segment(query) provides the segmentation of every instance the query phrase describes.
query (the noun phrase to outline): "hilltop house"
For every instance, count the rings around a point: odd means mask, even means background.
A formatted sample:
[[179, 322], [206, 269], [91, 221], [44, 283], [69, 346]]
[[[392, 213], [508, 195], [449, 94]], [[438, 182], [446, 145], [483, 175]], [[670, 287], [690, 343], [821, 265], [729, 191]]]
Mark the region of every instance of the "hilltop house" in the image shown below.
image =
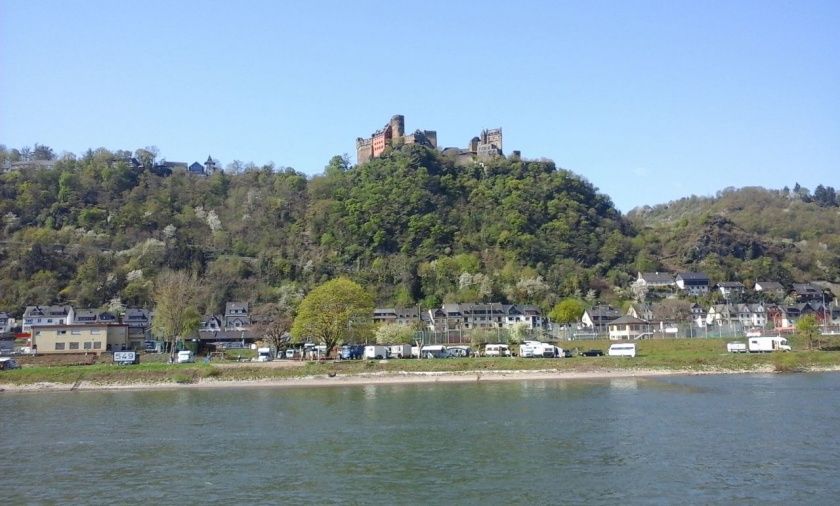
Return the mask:
[[715, 287], [716, 287], [723, 297], [727, 300], [740, 297], [745, 292], [745, 286], [740, 282], [734, 281], [736, 282], [721, 282], [717, 283]]
[[800, 284], [793, 284], [790, 294], [798, 302], [821, 301], [823, 297], [823, 292], [820, 288], [809, 283], [802, 283]]
[[676, 287], [692, 296], [698, 296], [707, 294], [709, 292], [710, 280], [706, 274], [698, 272], [683, 272], [677, 274], [675, 280]]
[[784, 287], [781, 283], [773, 281], [756, 281], [753, 288], [755, 292], [770, 294], [774, 295], [780, 298], [784, 296]]

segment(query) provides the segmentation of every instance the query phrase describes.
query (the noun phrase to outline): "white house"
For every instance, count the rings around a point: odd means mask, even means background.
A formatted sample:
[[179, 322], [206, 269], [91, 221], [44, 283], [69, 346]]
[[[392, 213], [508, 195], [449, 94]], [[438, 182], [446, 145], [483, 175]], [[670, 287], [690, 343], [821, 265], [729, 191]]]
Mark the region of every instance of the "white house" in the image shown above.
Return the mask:
[[650, 332], [650, 326], [648, 321], [626, 315], [608, 323], [609, 329], [609, 340], [628, 339], [637, 339], [642, 335]]
[[42, 326], [57, 325], [68, 325], [73, 323], [75, 315], [73, 308], [68, 305], [60, 305], [56, 306], [27, 306], [23, 316], [22, 333], [31, 333], [34, 325]]

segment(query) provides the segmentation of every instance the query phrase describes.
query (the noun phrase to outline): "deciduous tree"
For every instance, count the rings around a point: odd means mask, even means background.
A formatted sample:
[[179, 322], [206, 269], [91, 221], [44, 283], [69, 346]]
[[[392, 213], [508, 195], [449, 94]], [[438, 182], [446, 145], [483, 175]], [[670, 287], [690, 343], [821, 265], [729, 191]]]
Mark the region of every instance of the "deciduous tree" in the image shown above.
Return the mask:
[[819, 327], [816, 318], [813, 314], [807, 314], [799, 319], [796, 324], [796, 330], [798, 335], [807, 340], [809, 350], [813, 349], [814, 340], [820, 335]]
[[162, 338], [169, 344], [171, 357], [174, 357], [175, 349], [175, 343], [178, 338], [184, 338], [197, 331], [200, 323], [200, 317], [196, 307], [196, 300], [198, 292], [198, 283], [195, 275], [184, 271], [164, 271], [156, 278], [154, 292], [155, 309], [152, 325], [154, 333]]
[[336, 345], [347, 339], [349, 335], [354, 335], [353, 325], [366, 325], [371, 319], [374, 307], [373, 299], [360, 285], [346, 278], [339, 278], [327, 282], [313, 289], [302, 301], [292, 328], [292, 336], [298, 341], [313, 340], [326, 346], [328, 355]]

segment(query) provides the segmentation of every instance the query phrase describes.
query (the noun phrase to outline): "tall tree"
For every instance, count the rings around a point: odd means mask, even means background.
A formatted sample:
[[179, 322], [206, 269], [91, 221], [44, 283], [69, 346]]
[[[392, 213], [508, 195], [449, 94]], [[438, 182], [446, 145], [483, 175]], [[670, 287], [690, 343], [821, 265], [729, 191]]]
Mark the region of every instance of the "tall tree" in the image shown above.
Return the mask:
[[157, 335], [162, 337], [169, 344], [170, 356], [174, 359], [175, 349], [175, 344], [178, 338], [184, 338], [197, 331], [200, 323], [200, 318], [196, 305], [196, 301], [198, 293], [198, 283], [195, 275], [182, 271], [164, 271], [156, 278], [154, 292], [155, 310], [152, 324], [153, 332]]
[[275, 350], [279, 350], [287, 344], [290, 336], [289, 332], [293, 323], [292, 311], [280, 303], [264, 303], [254, 308], [252, 312], [252, 326]]
[[799, 319], [796, 324], [796, 328], [797, 334], [807, 340], [809, 350], [813, 349], [814, 340], [820, 335], [819, 327], [816, 318], [813, 314], [807, 314]]
[[374, 305], [372, 298], [360, 285], [346, 278], [339, 278], [327, 282], [313, 289], [302, 301], [292, 328], [292, 336], [298, 341], [311, 339], [326, 346], [328, 357], [335, 346], [354, 334], [353, 325], [367, 325], [373, 313]]
[[573, 298], [566, 298], [555, 305], [553, 309], [550, 311], [549, 316], [553, 321], [564, 324], [569, 324], [578, 321], [582, 317], [585, 310], [584, 304], [580, 300]]

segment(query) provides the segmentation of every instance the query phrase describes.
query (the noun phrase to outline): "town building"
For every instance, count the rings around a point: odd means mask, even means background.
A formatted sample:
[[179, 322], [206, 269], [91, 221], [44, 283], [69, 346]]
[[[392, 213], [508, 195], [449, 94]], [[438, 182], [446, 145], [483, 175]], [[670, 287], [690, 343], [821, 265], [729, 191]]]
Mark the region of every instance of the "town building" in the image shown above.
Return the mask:
[[123, 324], [83, 324], [54, 324], [42, 325], [36, 324], [32, 326], [32, 347], [39, 354], [101, 353], [108, 351], [118, 351], [131, 348], [128, 336], [128, 326]]
[[142, 349], [144, 341], [149, 340], [151, 336], [151, 314], [148, 310], [140, 308], [127, 308], [123, 316], [123, 323], [128, 326], [128, 337], [132, 347], [136, 349]]
[[23, 314], [22, 333], [31, 333], [33, 326], [37, 325], [41, 326], [50, 325], [65, 325], [73, 323], [75, 314], [73, 309], [70, 305], [47, 306], [27, 306]]
[[693, 296], [701, 296], [706, 294], [709, 292], [710, 280], [706, 274], [699, 272], [681, 272], [676, 275], [675, 282], [678, 289]]
[[251, 320], [249, 308], [249, 304], [246, 302], [227, 302], [226, 305], [224, 317], [224, 326], [225, 330], [240, 330], [249, 329], [251, 325]]
[[581, 319], [581, 325], [585, 328], [593, 330], [596, 332], [603, 332], [607, 330], [608, 324], [622, 316], [620, 311], [608, 305], [600, 305], [586, 309]]
[[638, 339], [651, 333], [649, 321], [627, 315], [625, 315], [608, 323], [609, 340], [630, 339]]

